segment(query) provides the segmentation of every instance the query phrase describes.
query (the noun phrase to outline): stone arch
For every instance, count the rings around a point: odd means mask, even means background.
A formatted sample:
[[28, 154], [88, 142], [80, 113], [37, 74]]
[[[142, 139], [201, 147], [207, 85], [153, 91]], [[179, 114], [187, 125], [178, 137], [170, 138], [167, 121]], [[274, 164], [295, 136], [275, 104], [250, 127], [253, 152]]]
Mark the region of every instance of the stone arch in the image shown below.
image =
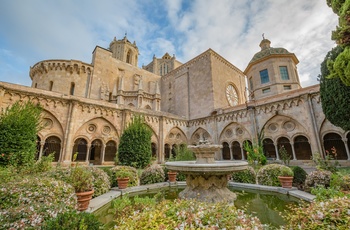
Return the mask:
[[117, 145], [115, 141], [113, 140], [109, 140], [106, 144], [105, 150], [104, 161], [114, 161], [115, 157], [116, 157], [117, 149]]
[[211, 144], [212, 142], [212, 138], [210, 134], [209, 135], [208, 131], [203, 128], [199, 127], [192, 135], [191, 138], [190, 143], [194, 145], [197, 145], [201, 139], [203, 139], [208, 140]]
[[293, 159], [293, 155], [292, 148], [289, 138], [285, 137], [286, 136], [282, 136], [277, 139], [278, 152], [279, 150], [283, 145], [287, 152], [287, 153], [290, 157], [290, 159]]
[[231, 149], [233, 158], [235, 160], [242, 160], [242, 149], [240, 143], [237, 141], [233, 141], [231, 145]]
[[169, 143], [171, 145], [176, 144], [187, 143], [187, 138], [185, 134], [180, 128], [176, 127], [175, 127], [171, 129], [166, 136], [165, 141], [165, 143]]
[[235, 122], [231, 122], [233, 123], [228, 124], [222, 131], [219, 136], [219, 143], [222, 143], [226, 141], [226, 142], [231, 143], [234, 141], [243, 142], [243, 140], [252, 138], [251, 137], [249, 132], [246, 128], [239, 124]]
[[227, 142], [223, 142], [222, 145], [223, 146], [222, 151], [222, 159], [225, 160], [231, 160], [230, 147], [228, 143]]
[[102, 117], [97, 117], [92, 119], [91, 119], [83, 124], [84, 125], [81, 125], [77, 132], [75, 134], [76, 137], [80, 135], [86, 136], [88, 140], [90, 140], [99, 139], [104, 140], [112, 138], [117, 140], [119, 139], [119, 135], [117, 130], [115, 126], [110, 122], [104, 118]]
[[95, 165], [101, 164], [102, 162], [103, 144], [102, 140], [97, 138], [92, 141], [91, 144], [89, 151], [89, 163], [91, 163]]
[[265, 138], [263, 141], [263, 150], [266, 157], [269, 158], [276, 159], [277, 157], [276, 150], [273, 140], [270, 138]]
[[132, 64], [132, 52], [130, 48], [127, 52], [126, 57], [126, 63]]
[[42, 141], [46, 139], [48, 137], [54, 135], [58, 137], [61, 141], [64, 140], [64, 135], [63, 128], [61, 123], [53, 113], [44, 109], [41, 114], [42, 119], [42, 123], [43, 127], [38, 133], [38, 134], [41, 138]]
[[74, 159], [74, 155], [77, 154], [76, 159], [74, 160], [78, 161], [83, 162], [81, 161], [86, 161], [88, 150], [88, 142], [86, 138], [80, 137], [81, 138], [77, 138], [74, 142], [73, 150], [72, 155], [72, 162]]
[[303, 135], [296, 135], [298, 136], [294, 137], [294, 149], [296, 156], [297, 160], [310, 160], [312, 156], [311, 146], [307, 137]]
[[336, 156], [332, 156], [339, 160], [344, 160], [348, 159], [348, 157], [346, 151], [345, 145], [342, 139], [341, 135], [338, 135], [340, 134], [333, 132], [332, 132], [325, 134], [323, 137], [323, 146], [326, 153], [327, 154], [331, 154], [333, 150], [331, 149], [334, 148], [336, 152]]
[[293, 136], [296, 132], [301, 133], [308, 133], [308, 130], [305, 129], [303, 125], [300, 124], [300, 122], [293, 118], [289, 116], [277, 114], [268, 119], [262, 127], [263, 127], [265, 137], [266, 136], [271, 136], [269, 137], [277, 136], [283, 134], [288, 136], [289, 138]]
[[54, 162], [58, 162], [60, 158], [61, 152], [61, 142], [62, 142], [60, 138], [56, 136], [53, 135], [46, 138], [45, 141], [44, 147], [42, 155], [44, 156], [48, 156], [49, 154], [54, 153]]

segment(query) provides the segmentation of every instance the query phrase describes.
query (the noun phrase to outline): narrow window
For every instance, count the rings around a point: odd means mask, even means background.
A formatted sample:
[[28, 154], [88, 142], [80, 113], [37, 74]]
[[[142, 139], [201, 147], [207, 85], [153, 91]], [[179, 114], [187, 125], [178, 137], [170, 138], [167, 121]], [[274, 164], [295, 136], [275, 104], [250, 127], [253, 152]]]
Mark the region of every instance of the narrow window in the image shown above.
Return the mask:
[[50, 81], [49, 90], [52, 91], [53, 87], [53, 81]]
[[260, 72], [261, 84], [267, 83], [269, 82], [269, 78], [268, 71], [269, 70], [265, 69], [261, 71]]
[[126, 61], [127, 63], [131, 64], [131, 51], [129, 50], [127, 54]]
[[281, 79], [284, 80], [289, 80], [289, 76], [288, 71], [286, 66], [280, 66], [279, 69], [280, 67], [280, 71]]
[[34, 88], [37, 88], [37, 84], [36, 82]]
[[284, 86], [284, 90], [291, 90], [291, 85], [284, 85], [283, 88]]
[[250, 78], [249, 79], [250, 90], [253, 90], [253, 82], [252, 77]]
[[270, 92], [271, 92], [270, 88], [266, 88], [262, 90], [263, 95], [264, 94]]
[[70, 93], [70, 95], [74, 95], [75, 85], [75, 83], [73, 82], [71, 82]]

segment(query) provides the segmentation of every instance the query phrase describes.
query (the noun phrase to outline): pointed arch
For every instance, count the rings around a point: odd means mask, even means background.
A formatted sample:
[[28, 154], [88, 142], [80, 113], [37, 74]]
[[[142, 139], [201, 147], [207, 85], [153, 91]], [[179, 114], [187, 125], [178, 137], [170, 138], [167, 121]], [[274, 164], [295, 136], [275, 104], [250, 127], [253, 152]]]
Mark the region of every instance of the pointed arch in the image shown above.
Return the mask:
[[115, 141], [113, 140], [109, 140], [106, 144], [105, 150], [104, 161], [114, 161], [115, 157], [116, 157], [117, 149], [117, 145]]
[[294, 149], [296, 156], [297, 160], [310, 160], [312, 156], [311, 146], [307, 137], [303, 135], [299, 135], [294, 138]]
[[332, 132], [331, 132], [324, 135], [323, 140], [323, 144], [324, 150], [330, 154], [333, 152], [332, 148], [334, 148], [336, 152], [336, 156], [332, 156], [339, 160], [347, 160], [348, 158], [346, 151], [345, 145], [343, 141], [341, 136], [339, 134]]
[[60, 158], [61, 152], [61, 140], [59, 137], [55, 136], [48, 136], [50, 137], [46, 138], [43, 151], [43, 156], [47, 156], [50, 154], [54, 154], [54, 162], [58, 162]]
[[197, 131], [196, 129], [191, 136], [190, 143], [194, 145], [197, 145], [201, 139], [203, 139], [208, 140], [211, 144], [212, 142], [212, 138], [208, 131], [201, 127], [199, 127], [198, 129], [197, 127]]

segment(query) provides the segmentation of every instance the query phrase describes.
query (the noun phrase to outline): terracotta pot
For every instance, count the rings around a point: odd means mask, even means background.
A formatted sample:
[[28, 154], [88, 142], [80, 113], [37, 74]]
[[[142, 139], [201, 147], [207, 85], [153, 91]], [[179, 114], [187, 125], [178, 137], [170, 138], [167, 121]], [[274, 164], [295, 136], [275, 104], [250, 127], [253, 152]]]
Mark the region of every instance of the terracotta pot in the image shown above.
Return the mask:
[[119, 189], [123, 189], [127, 188], [129, 180], [128, 176], [127, 178], [117, 178], [118, 187]]
[[76, 192], [77, 199], [78, 205], [78, 211], [83, 211], [87, 209], [89, 205], [89, 203], [92, 198], [92, 196], [94, 192], [94, 190], [90, 190], [92, 191], [80, 192]]
[[176, 180], [177, 172], [169, 172], [167, 173], [168, 175], [169, 182], [176, 182]]
[[280, 181], [283, 188], [292, 188], [293, 177], [287, 176], [278, 176], [279, 181]]

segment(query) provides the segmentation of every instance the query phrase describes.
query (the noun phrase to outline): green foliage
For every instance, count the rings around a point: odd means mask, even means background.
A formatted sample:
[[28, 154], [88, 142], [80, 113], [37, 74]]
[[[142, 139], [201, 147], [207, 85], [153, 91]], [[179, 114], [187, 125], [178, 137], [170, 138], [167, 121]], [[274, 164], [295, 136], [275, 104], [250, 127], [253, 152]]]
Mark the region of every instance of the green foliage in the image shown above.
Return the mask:
[[283, 164], [288, 166], [290, 162], [291, 157], [288, 153], [285, 147], [283, 146], [285, 145], [281, 145], [278, 151], [279, 153], [280, 159], [282, 160]]
[[23, 176], [15, 180], [0, 184], [0, 199], [1, 203], [0, 208], [0, 221], [2, 229], [25, 229], [38, 228], [45, 219], [49, 219], [55, 217], [57, 214], [66, 212], [76, 207], [76, 198], [74, 190], [72, 186], [62, 181], [51, 178], [36, 176]]
[[350, 174], [344, 175], [340, 173], [333, 173], [331, 176], [330, 187], [333, 188], [339, 189], [343, 191], [350, 191]]
[[74, 187], [75, 191], [76, 192], [80, 192], [91, 191], [93, 188], [93, 176], [91, 171], [86, 167], [76, 165], [76, 167], [73, 167], [70, 172], [70, 174], [68, 178], [68, 182]]
[[247, 160], [249, 164], [254, 166], [259, 165], [259, 166], [264, 165], [268, 162], [267, 161], [265, 154], [264, 156], [263, 145], [258, 141], [257, 143], [253, 143], [252, 145], [247, 141], [245, 141], [243, 145], [243, 147], [247, 154]]
[[233, 203], [231, 204], [225, 202], [213, 203], [200, 202], [195, 200], [180, 200], [178, 199], [174, 201], [164, 200], [159, 203], [153, 203], [147, 204], [147, 208], [136, 208], [139, 210], [129, 209], [133, 206], [125, 206], [122, 213], [116, 214], [117, 218], [115, 220], [115, 228], [120, 229], [126, 229], [130, 230], [135, 229], [264, 229], [263, 226], [257, 218], [244, 213], [244, 211], [236, 209]]
[[[345, 130], [350, 130], [350, 114], [347, 109], [350, 102], [350, 87], [343, 84], [340, 78], [336, 78], [334, 74], [335, 72], [333, 67], [334, 61], [343, 49], [338, 46], [328, 52], [324, 60], [321, 64], [320, 89], [320, 95], [322, 103], [322, 108], [325, 115], [328, 120], [334, 125], [340, 127]], [[333, 78], [329, 78], [332, 74]]]
[[258, 184], [270, 186], [281, 186], [281, 184], [278, 178], [278, 176], [282, 176], [284, 174], [290, 175], [293, 174], [292, 170], [287, 166], [279, 164], [270, 164], [262, 167], [261, 167], [257, 173], [257, 180]]
[[46, 221], [43, 225], [42, 230], [65, 230], [69, 229], [80, 230], [96, 230], [100, 229], [103, 225], [93, 214], [85, 212], [78, 212], [74, 210], [63, 213], [58, 214], [56, 218], [53, 218]]
[[94, 192], [93, 197], [96, 197], [108, 192], [110, 190], [111, 186], [109, 177], [107, 173], [101, 169], [96, 167], [89, 167], [88, 169], [91, 171], [92, 175], [92, 181]]
[[125, 171], [129, 172], [128, 175], [129, 178], [128, 187], [137, 186], [138, 186], [139, 182], [139, 178], [138, 173], [136, 168], [128, 166], [116, 166], [110, 169], [110, 170], [112, 173], [112, 178], [114, 182], [112, 186], [113, 187], [117, 187], [117, 172], [120, 171]]
[[20, 103], [22, 102], [16, 102], [10, 107], [8, 107], [4, 113], [0, 115], [0, 147], [1, 153], [0, 162], [0, 166], [12, 165], [20, 167], [33, 165], [35, 161], [36, 148], [37, 134], [41, 127], [40, 122], [40, 116], [42, 109], [38, 106], [35, 105], [30, 102]]
[[317, 186], [313, 188], [311, 188], [311, 194], [315, 195], [316, 196], [315, 200], [318, 201], [324, 201], [328, 200], [332, 198], [339, 197], [344, 197], [345, 195], [344, 193], [340, 191], [336, 188], [330, 188], [332, 187], [326, 188], [323, 186]]
[[232, 181], [240, 183], [243, 183], [256, 184], [256, 173], [253, 167], [249, 166], [248, 165], [247, 169], [246, 169], [242, 171], [234, 172], [231, 177]]
[[347, 197], [340, 197], [322, 201], [317, 201], [299, 206], [292, 207], [291, 211], [289, 213], [285, 218], [288, 223], [285, 227], [285, 229], [307, 229], [311, 230], [324, 229], [337, 229], [342, 230], [349, 229], [350, 223], [349, 206], [350, 208], [350, 199]]
[[50, 171], [52, 168], [52, 163], [54, 159], [54, 153], [52, 153], [47, 156], [43, 156], [36, 162], [34, 166], [34, 170], [39, 173]]
[[313, 154], [312, 159], [315, 164], [316, 164], [316, 168], [319, 170], [324, 170], [334, 172], [338, 171], [337, 170], [338, 165], [339, 167], [339, 162], [334, 160], [333, 154], [335, 153], [336, 155], [336, 151], [334, 147], [332, 149], [332, 154], [327, 151], [326, 150], [326, 155], [324, 159], [323, 159], [319, 153], [317, 153]]
[[127, 127], [120, 138], [120, 142], [118, 152], [118, 156], [120, 164], [140, 168], [144, 168], [150, 163], [152, 155], [151, 148], [151, 140], [152, 132], [149, 127], [145, 124], [143, 116], [135, 116], [132, 121]]
[[175, 161], [191, 161], [196, 159], [196, 158], [193, 152], [187, 148], [187, 145], [183, 144], [181, 145], [176, 147], [175, 150]]
[[292, 166], [291, 168], [294, 174], [293, 181], [293, 186], [297, 187], [299, 189], [303, 189], [307, 174], [307, 172], [302, 168], [298, 166]]
[[164, 182], [165, 178], [165, 176], [163, 168], [159, 165], [156, 164], [146, 168], [142, 173], [140, 179], [140, 183], [141, 185], [152, 184], [157, 183]]
[[330, 183], [332, 172], [328, 171], [320, 170], [315, 170], [308, 174], [305, 181], [305, 191], [310, 192], [312, 187], [313, 188], [314, 188], [318, 186], [322, 186], [326, 188], [330, 187]]
[[[186, 181], [186, 175], [181, 172], [178, 172], [176, 178], [177, 181]], [[170, 171], [164, 166], [162, 166], [164, 171], [165, 177], [165, 181], [168, 181], [169, 179], [167, 173]]]

